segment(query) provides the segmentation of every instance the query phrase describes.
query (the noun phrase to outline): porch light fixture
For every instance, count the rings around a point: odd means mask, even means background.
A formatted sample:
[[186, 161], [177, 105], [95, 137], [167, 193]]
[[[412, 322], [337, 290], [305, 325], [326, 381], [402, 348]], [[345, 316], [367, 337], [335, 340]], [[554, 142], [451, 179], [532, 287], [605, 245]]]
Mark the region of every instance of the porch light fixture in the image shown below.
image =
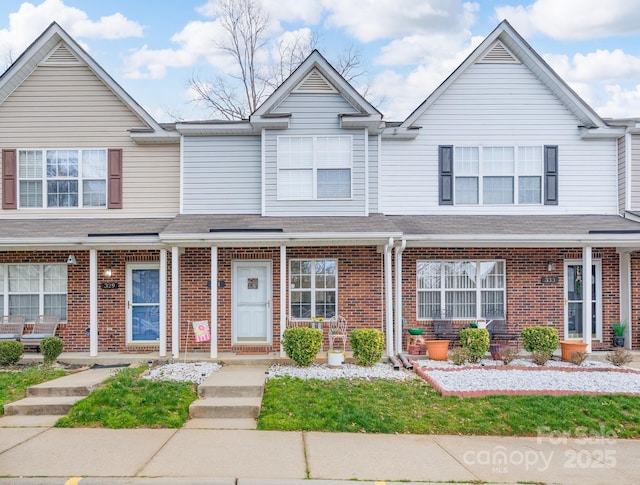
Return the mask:
[[555, 263], [553, 262], [548, 262], [547, 265], [547, 270], [550, 271], [554, 271], [556, 267]]
[[110, 266], [104, 269], [103, 275], [108, 278], [110, 278], [112, 275], [112, 269]]
[[67, 260], [67, 264], [70, 265], [76, 265], [77, 263], [75, 256], [73, 254], [69, 254]]

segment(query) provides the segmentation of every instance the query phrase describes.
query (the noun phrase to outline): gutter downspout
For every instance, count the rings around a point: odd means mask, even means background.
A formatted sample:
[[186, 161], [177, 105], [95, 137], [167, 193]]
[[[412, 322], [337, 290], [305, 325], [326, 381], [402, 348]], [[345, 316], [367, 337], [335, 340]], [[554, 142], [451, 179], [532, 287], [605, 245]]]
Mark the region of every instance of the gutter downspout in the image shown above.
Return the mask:
[[393, 355], [393, 346], [394, 342], [393, 335], [393, 309], [392, 286], [392, 269], [391, 265], [392, 261], [391, 254], [394, 243], [394, 239], [390, 237], [387, 244], [384, 247], [384, 276], [385, 296], [386, 346], [387, 356]]
[[403, 252], [406, 247], [406, 239], [402, 239], [400, 245], [395, 247], [395, 325], [396, 347], [395, 354], [402, 354], [403, 319], [402, 278], [402, 256]]

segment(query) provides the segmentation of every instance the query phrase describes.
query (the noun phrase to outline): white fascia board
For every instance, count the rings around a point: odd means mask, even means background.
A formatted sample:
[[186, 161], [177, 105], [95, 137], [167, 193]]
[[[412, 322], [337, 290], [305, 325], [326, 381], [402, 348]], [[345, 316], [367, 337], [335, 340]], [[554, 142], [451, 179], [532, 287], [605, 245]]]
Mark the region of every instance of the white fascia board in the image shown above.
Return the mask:
[[149, 133], [151, 132], [135, 132], [131, 131], [130, 134], [131, 139], [138, 144], [175, 144], [179, 143], [181, 135], [177, 132], [172, 132], [166, 131], [161, 133], [157, 132]]
[[591, 129], [584, 127], [580, 127], [580, 135], [581, 139], [616, 139], [622, 137], [626, 132], [625, 128], [619, 127], [600, 127]]
[[386, 127], [382, 132], [382, 139], [415, 139], [420, 131], [420, 127], [413, 126], [409, 127]]
[[382, 130], [384, 126], [382, 122], [382, 117], [379, 115], [376, 116], [372, 115], [358, 115], [347, 114], [343, 115], [339, 115], [340, 123], [340, 127], [344, 129], [361, 129], [365, 128], [368, 129], [370, 134], [379, 134]]
[[261, 232], [255, 233], [240, 233], [206, 233], [161, 235], [162, 241], [167, 244], [183, 246], [209, 246], [213, 245], [226, 246], [245, 246], [249, 244], [253, 246], [259, 245], [270, 246], [333, 245], [376, 245], [386, 243], [390, 237], [400, 237], [401, 233], [280, 233], [266, 234]]
[[640, 240], [640, 233], [633, 233], [617, 234], [613, 232], [605, 234], [582, 234], [542, 235], [527, 234], [513, 235], [470, 234], [464, 235], [457, 234], [453, 235], [405, 235], [404, 237], [407, 241], [407, 247], [437, 247], [500, 248], [511, 247], [534, 248], [543, 247], [547, 248], [562, 247], [638, 247]]
[[91, 238], [84, 237], [80, 238], [65, 238], [61, 237], [51, 238], [34, 238], [30, 239], [18, 238], [0, 238], [0, 250], [4, 251], [15, 250], [42, 250], [49, 249], [70, 250], [107, 249], [141, 248], [160, 247], [164, 247], [157, 236], [150, 237], [138, 237], [134, 239], [121, 237]]
[[180, 123], [176, 124], [176, 131], [180, 134], [190, 136], [225, 135], [232, 135], [259, 134], [261, 131], [253, 126], [248, 122], [211, 123], [196, 123], [192, 124], [188, 123]]

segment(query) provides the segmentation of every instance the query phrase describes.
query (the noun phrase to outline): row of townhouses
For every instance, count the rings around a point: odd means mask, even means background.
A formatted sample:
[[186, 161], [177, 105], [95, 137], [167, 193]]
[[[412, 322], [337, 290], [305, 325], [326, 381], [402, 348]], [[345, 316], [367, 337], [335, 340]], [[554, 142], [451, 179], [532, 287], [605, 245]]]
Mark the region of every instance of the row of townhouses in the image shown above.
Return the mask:
[[[628, 322], [626, 347], [640, 349], [640, 219], [633, 213], [640, 210], [640, 120], [605, 120], [587, 105], [507, 22], [502, 22], [452, 74], [403, 122], [388, 122], [316, 51], [246, 120], [157, 123], [55, 22], [0, 77], [0, 141], [2, 152], [0, 235], [0, 314], [25, 314], [28, 323], [40, 314], [58, 314], [66, 351], [97, 355], [108, 352], [150, 352], [177, 357], [186, 350], [209, 353], [215, 359], [222, 352], [281, 352], [281, 337], [289, 319], [344, 317], [350, 329], [365, 327], [384, 330], [388, 355], [407, 349], [407, 327], [420, 327], [433, 336], [433, 320], [447, 316], [458, 326], [497, 314], [504, 315], [513, 333], [529, 325], [554, 325], [563, 339], [583, 340], [594, 350], [611, 348], [613, 321]], [[212, 331], [211, 341], [194, 343], [192, 322], [207, 321]]]

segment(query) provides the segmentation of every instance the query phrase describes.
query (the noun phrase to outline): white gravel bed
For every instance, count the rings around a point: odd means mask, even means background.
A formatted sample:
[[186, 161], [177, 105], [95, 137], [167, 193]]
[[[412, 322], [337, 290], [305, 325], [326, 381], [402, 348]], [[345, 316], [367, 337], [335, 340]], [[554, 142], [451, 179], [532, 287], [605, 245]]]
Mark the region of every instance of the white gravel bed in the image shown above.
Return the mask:
[[[617, 367], [608, 362], [587, 360], [579, 367], [572, 363], [555, 360], [550, 360], [543, 366], [539, 366], [529, 359], [522, 358], [513, 360], [508, 366], [517, 366], [538, 368], [583, 368], [630, 369], [626, 367]], [[501, 367], [505, 365], [502, 361], [489, 359], [484, 359], [476, 364], [470, 364], [468, 363], [463, 366], [459, 366], [450, 361], [441, 361], [425, 359], [414, 362], [421, 367], [430, 368], [450, 368], [457, 369], [471, 367], [485, 367], [496, 366]]]
[[504, 391], [561, 391], [611, 393], [640, 393], [640, 373], [633, 372], [587, 371], [578, 371], [566, 372], [555, 370], [502, 370], [480, 367], [462, 369], [457, 371], [445, 370], [425, 370], [426, 374], [436, 382], [443, 390], [460, 392], [487, 391], [499, 390]]
[[298, 367], [290, 365], [284, 365], [276, 364], [270, 367], [267, 372], [267, 379], [283, 376], [289, 376], [304, 379], [315, 379], [328, 380], [341, 378], [350, 379], [366, 379], [370, 380], [379, 379], [383, 379], [401, 381], [417, 378], [416, 374], [404, 369], [396, 370], [389, 364], [377, 363], [370, 367], [365, 367], [352, 364], [345, 364], [338, 368], [331, 368], [324, 364], [314, 364], [308, 367]]
[[148, 374], [143, 378], [153, 380], [177, 381], [182, 382], [193, 382], [199, 385], [206, 380], [212, 373], [216, 372], [222, 367], [220, 364], [207, 362], [198, 362], [196, 363], [173, 363], [164, 365], [151, 369]]

